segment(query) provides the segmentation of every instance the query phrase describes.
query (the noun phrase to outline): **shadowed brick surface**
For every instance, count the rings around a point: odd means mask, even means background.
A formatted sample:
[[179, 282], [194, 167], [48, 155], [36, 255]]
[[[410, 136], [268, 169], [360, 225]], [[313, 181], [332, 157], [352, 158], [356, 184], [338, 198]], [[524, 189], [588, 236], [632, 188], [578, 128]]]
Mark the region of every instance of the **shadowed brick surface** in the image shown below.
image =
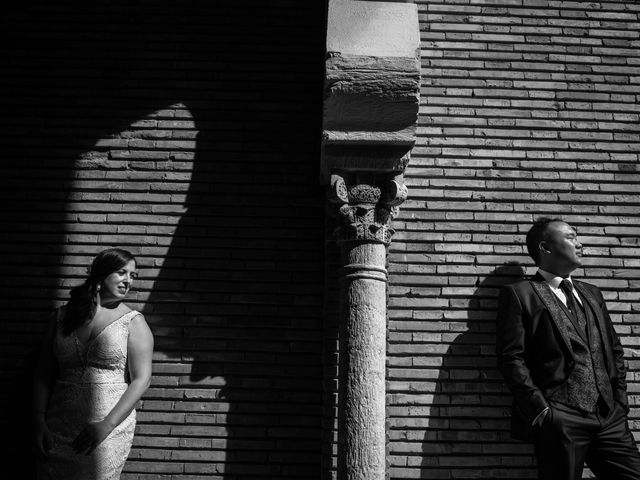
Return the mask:
[[318, 181], [324, 28], [322, 2], [240, 2], [224, 1], [60, 2], [25, 1], [3, 13], [3, 30], [13, 36], [0, 46], [5, 63], [2, 130], [2, 268], [11, 276], [3, 276], [0, 395], [3, 431], [17, 433], [3, 436], [6, 471], [29, 467], [29, 359], [49, 311], [66, 300], [68, 288], [79, 283], [92, 256], [106, 246], [117, 245], [131, 250], [138, 257], [140, 276], [130, 305], [143, 311], [155, 335], [153, 380], [139, 407], [137, 433], [123, 479], [272, 478], [317, 478], [320, 469], [321, 373], [324, 196]]

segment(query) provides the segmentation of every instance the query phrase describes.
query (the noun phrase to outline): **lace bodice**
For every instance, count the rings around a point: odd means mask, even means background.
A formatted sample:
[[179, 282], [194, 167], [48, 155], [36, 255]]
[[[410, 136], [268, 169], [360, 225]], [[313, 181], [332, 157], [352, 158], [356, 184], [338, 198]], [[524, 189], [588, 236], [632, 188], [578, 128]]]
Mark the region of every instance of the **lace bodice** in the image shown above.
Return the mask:
[[107, 325], [94, 337], [86, 343], [81, 342], [75, 332], [67, 336], [63, 336], [58, 328], [54, 348], [54, 353], [58, 359], [59, 371], [59, 380], [72, 383], [121, 383], [127, 380], [127, 343], [129, 331], [129, 322], [140, 313], [134, 310], [125, 314]]

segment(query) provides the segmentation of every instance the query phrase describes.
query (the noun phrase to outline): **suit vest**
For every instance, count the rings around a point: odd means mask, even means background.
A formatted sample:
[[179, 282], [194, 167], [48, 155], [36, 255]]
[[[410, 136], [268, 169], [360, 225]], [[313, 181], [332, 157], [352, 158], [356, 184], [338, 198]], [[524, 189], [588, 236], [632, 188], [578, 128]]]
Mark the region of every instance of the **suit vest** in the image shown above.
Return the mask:
[[[610, 409], [613, 405], [613, 393], [610, 380], [608, 376], [603, 352], [602, 339], [596, 320], [595, 314], [587, 301], [582, 300], [584, 311], [578, 307], [577, 323], [565, 319], [575, 362], [575, 367], [564, 384], [550, 395], [548, 399], [562, 403], [585, 412], [593, 412], [599, 399], [601, 397]], [[556, 298], [562, 309], [567, 315], [571, 316], [570, 312], [560, 300]], [[586, 331], [580, 332], [576, 324], [586, 324]]]

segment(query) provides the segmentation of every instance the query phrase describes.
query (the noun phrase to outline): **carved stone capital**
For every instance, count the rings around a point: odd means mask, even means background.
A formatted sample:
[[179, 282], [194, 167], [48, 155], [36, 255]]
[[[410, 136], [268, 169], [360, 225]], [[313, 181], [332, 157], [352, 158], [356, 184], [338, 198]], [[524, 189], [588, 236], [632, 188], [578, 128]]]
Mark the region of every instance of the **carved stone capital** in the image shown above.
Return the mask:
[[337, 218], [338, 226], [335, 232], [338, 243], [353, 242], [368, 242], [389, 244], [394, 231], [391, 226], [391, 222], [398, 212], [398, 206], [407, 199], [407, 189], [403, 182], [402, 175], [361, 173], [355, 174], [332, 175], [328, 196], [333, 216]]
[[329, 196], [334, 216], [339, 220], [336, 234], [338, 243], [362, 241], [389, 244], [394, 231], [390, 222], [398, 212], [398, 207], [406, 198], [407, 190], [402, 181], [402, 175], [409, 161], [410, 149], [415, 145], [420, 85], [419, 30], [416, 4], [401, 3], [330, 0], [328, 13], [327, 54], [325, 64], [325, 90], [323, 122], [321, 180], [329, 185]]

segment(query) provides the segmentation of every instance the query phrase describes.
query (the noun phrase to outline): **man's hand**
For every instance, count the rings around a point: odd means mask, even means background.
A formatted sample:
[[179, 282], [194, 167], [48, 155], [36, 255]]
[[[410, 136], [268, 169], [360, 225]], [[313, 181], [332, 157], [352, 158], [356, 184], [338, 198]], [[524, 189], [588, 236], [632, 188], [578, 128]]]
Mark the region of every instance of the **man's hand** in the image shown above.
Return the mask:
[[551, 421], [552, 415], [551, 409], [548, 405], [534, 420], [532, 425], [535, 426], [539, 426], [541, 427], [547, 420]]

